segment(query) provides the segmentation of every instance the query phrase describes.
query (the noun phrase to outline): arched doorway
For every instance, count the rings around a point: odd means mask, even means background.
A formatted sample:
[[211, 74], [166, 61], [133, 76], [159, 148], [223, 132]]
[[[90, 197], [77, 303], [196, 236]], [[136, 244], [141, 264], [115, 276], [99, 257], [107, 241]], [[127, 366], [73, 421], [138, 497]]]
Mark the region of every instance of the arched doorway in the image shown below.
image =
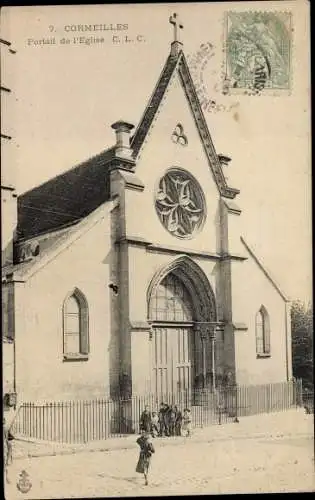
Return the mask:
[[154, 392], [160, 394], [185, 390], [190, 390], [193, 384], [194, 373], [194, 369], [193, 320], [193, 315], [191, 299], [189, 293], [182, 282], [173, 273], [169, 273], [156, 288], [152, 300], [152, 317], [153, 323], [152, 346], [153, 384]]
[[157, 274], [150, 286], [149, 293], [149, 318], [152, 328], [152, 390], [157, 394], [172, 394], [184, 391], [189, 393], [198, 386], [198, 382], [202, 376], [204, 385], [206, 374], [211, 372], [211, 345], [208, 333], [216, 321], [216, 311], [214, 295], [206, 276], [196, 263], [187, 257], [180, 257]]

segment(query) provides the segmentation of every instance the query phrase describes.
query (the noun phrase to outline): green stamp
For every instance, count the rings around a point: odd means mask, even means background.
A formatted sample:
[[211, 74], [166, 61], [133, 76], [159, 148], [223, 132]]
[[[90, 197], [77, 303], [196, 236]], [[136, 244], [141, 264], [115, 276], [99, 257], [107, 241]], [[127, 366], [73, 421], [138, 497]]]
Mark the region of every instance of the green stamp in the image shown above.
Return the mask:
[[224, 94], [234, 93], [257, 94], [271, 93], [279, 91], [291, 91], [291, 85], [292, 20], [292, 14], [288, 12], [264, 11], [256, 12], [252, 11], [240, 12], [225, 12], [224, 24], [225, 28], [224, 47], [225, 56], [223, 90]]

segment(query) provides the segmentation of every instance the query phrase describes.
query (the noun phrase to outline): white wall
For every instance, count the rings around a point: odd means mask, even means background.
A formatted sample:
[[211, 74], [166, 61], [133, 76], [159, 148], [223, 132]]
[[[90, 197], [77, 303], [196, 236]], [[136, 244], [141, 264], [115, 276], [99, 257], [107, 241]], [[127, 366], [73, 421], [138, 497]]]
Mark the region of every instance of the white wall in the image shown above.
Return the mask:
[[[89, 398], [103, 395], [109, 386], [109, 361], [111, 345], [110, 315], [109, 262], [108, 255], [110, 250], [109, 219], [108, 210], [104, 208], [104, 217], [89, 230], [63, 251], [53, 260], [31, 277], [25, 284], [20, 299], [22, 307], [20, 326], [16, 333], [17, 343], [17, 382], [19, 395], [23, 400]], [[89, 323], [90, 353], [88, 361], [63, 361], [63, 317], [62, 312], [64, 297], [76, 287], [79, 288], [86, 297], [89, 307]]]
[[[232, 264], [232, 294], [233, 322], [247, 324], [248, 331], [235, 331], [236, 375], [238, 384], [259, 384], [285, 381], [287, 377], [287, 351], [286, 328], [286, 303], [250, 254], [246, 251], [248, 259], [243, 262], [236, 262]], [[255, 317], [262, 304], [269, 312], [270, 322], [271, 356], [266, 358], [258, 358], [256, 353]]]
[[[177, 76], [175, 76], [161, 105], [155, 121], [148, 135], [136, 167], [136, 174], [146, 186], [143, 192], [126, 191], [127, 234], [145, 238], [154, 243], [177, 246], [200, 251], [217, 252], [217, 228], [215, 222], [218, 212], [219, 193], [211, 171], [193, 118], [185, 95]], [[201, 186], [206, 198], [206, 205], [207, 217], [203, 229], [192, 239], [178, 239], [168, 232], [162, 225], [156, 212], [155, 205], [155, 193], [158, 188], [159, 181], [170, 167], [179, 167], [191, 173]], [[172, 142], [171, 137], [178, 122], [182, 124], [189, 144], [185, 147]]]

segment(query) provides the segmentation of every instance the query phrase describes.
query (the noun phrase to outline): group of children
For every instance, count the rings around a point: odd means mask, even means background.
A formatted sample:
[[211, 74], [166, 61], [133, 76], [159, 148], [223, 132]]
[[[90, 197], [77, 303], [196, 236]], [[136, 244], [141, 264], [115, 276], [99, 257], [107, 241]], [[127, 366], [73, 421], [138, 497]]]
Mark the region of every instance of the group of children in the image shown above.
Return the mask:
[[148, 476], [151, 458], [155, 451], [151, 438], [167, 436], [191, 436], [191, 412], [189, 408], [185, 408], [183, 413], [179, 410], [177, 406], [171, 406], [161, 402], [159, 412], [154, 411], [151, 413], [148, 406], [146, 406], [140, 417], [140, 430], [141, 436], [137, 439], [137, 443], [140, 447], [140, 453], [136, 468], [136, 472], [144, 475], [145, 481], [145, 485], [148, 485]]
[[[159, 412], [154, 411], [151, 413], [147, 405], [141, 415], [140, 422], [140, 428], [141, 436], [136, 440], [140, 448], [140, 454], [136, 468], [136, 472], [144, 474], [145, 481], [145, 485], [148, 485], [148, 474], [152, 455], [156, 452], [150, 437], [174, 436], [191, 435], [191, 420], [190, 409], [185, 408], [183, 413], [175, 406], [170, 406], [162, 402]], [[6, 479], [9, 483], [7, 466], [12, 462], [12, 442], [14, 439], [9, 426], [7, 425], [4, 417], [3, 422], [4, 461], [4, 466]]]
[[189, 408], [184, 409], [183, 413], [179, 410], [177, 406], [168, 405], [165, 403], [161, 403], [159, 411], [154, 411], [151, 413], [148, 406], [146, 406], [140, 417], [140, 429], [152, 435], [152, 437], [177, 436], [181, 436], [183, 435], [190, 436], [191, 432], [191, 413]]

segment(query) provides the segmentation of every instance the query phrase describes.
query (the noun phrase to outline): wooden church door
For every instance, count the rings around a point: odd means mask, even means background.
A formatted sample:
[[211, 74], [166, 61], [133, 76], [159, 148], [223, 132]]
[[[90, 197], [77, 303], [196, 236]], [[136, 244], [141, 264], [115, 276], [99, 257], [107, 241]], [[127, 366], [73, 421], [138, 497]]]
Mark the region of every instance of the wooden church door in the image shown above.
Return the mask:
[[161, 394], [172, 393], [180, 391], [191, 391], [191, 385], [193, 362], [192, 356], [194, 347], [190, 345], [192, 339], [193, 331], [191, 327], [175, 328], [154, 327], [153, 331], [153, 367], [154, 389], [156, 393]]
[[154, 297], [153, 312], [154, 316], [152, 345], [153, 389], [157, 395], [162, 395], [173, 394], [181, 391], [190, 392], [192, 385], [194, 366], [194, 342], [192, 316], [192, 309], [190, 297], [186, 289], [183, 284], [175, 275], [169, 274], [158, 286]]

